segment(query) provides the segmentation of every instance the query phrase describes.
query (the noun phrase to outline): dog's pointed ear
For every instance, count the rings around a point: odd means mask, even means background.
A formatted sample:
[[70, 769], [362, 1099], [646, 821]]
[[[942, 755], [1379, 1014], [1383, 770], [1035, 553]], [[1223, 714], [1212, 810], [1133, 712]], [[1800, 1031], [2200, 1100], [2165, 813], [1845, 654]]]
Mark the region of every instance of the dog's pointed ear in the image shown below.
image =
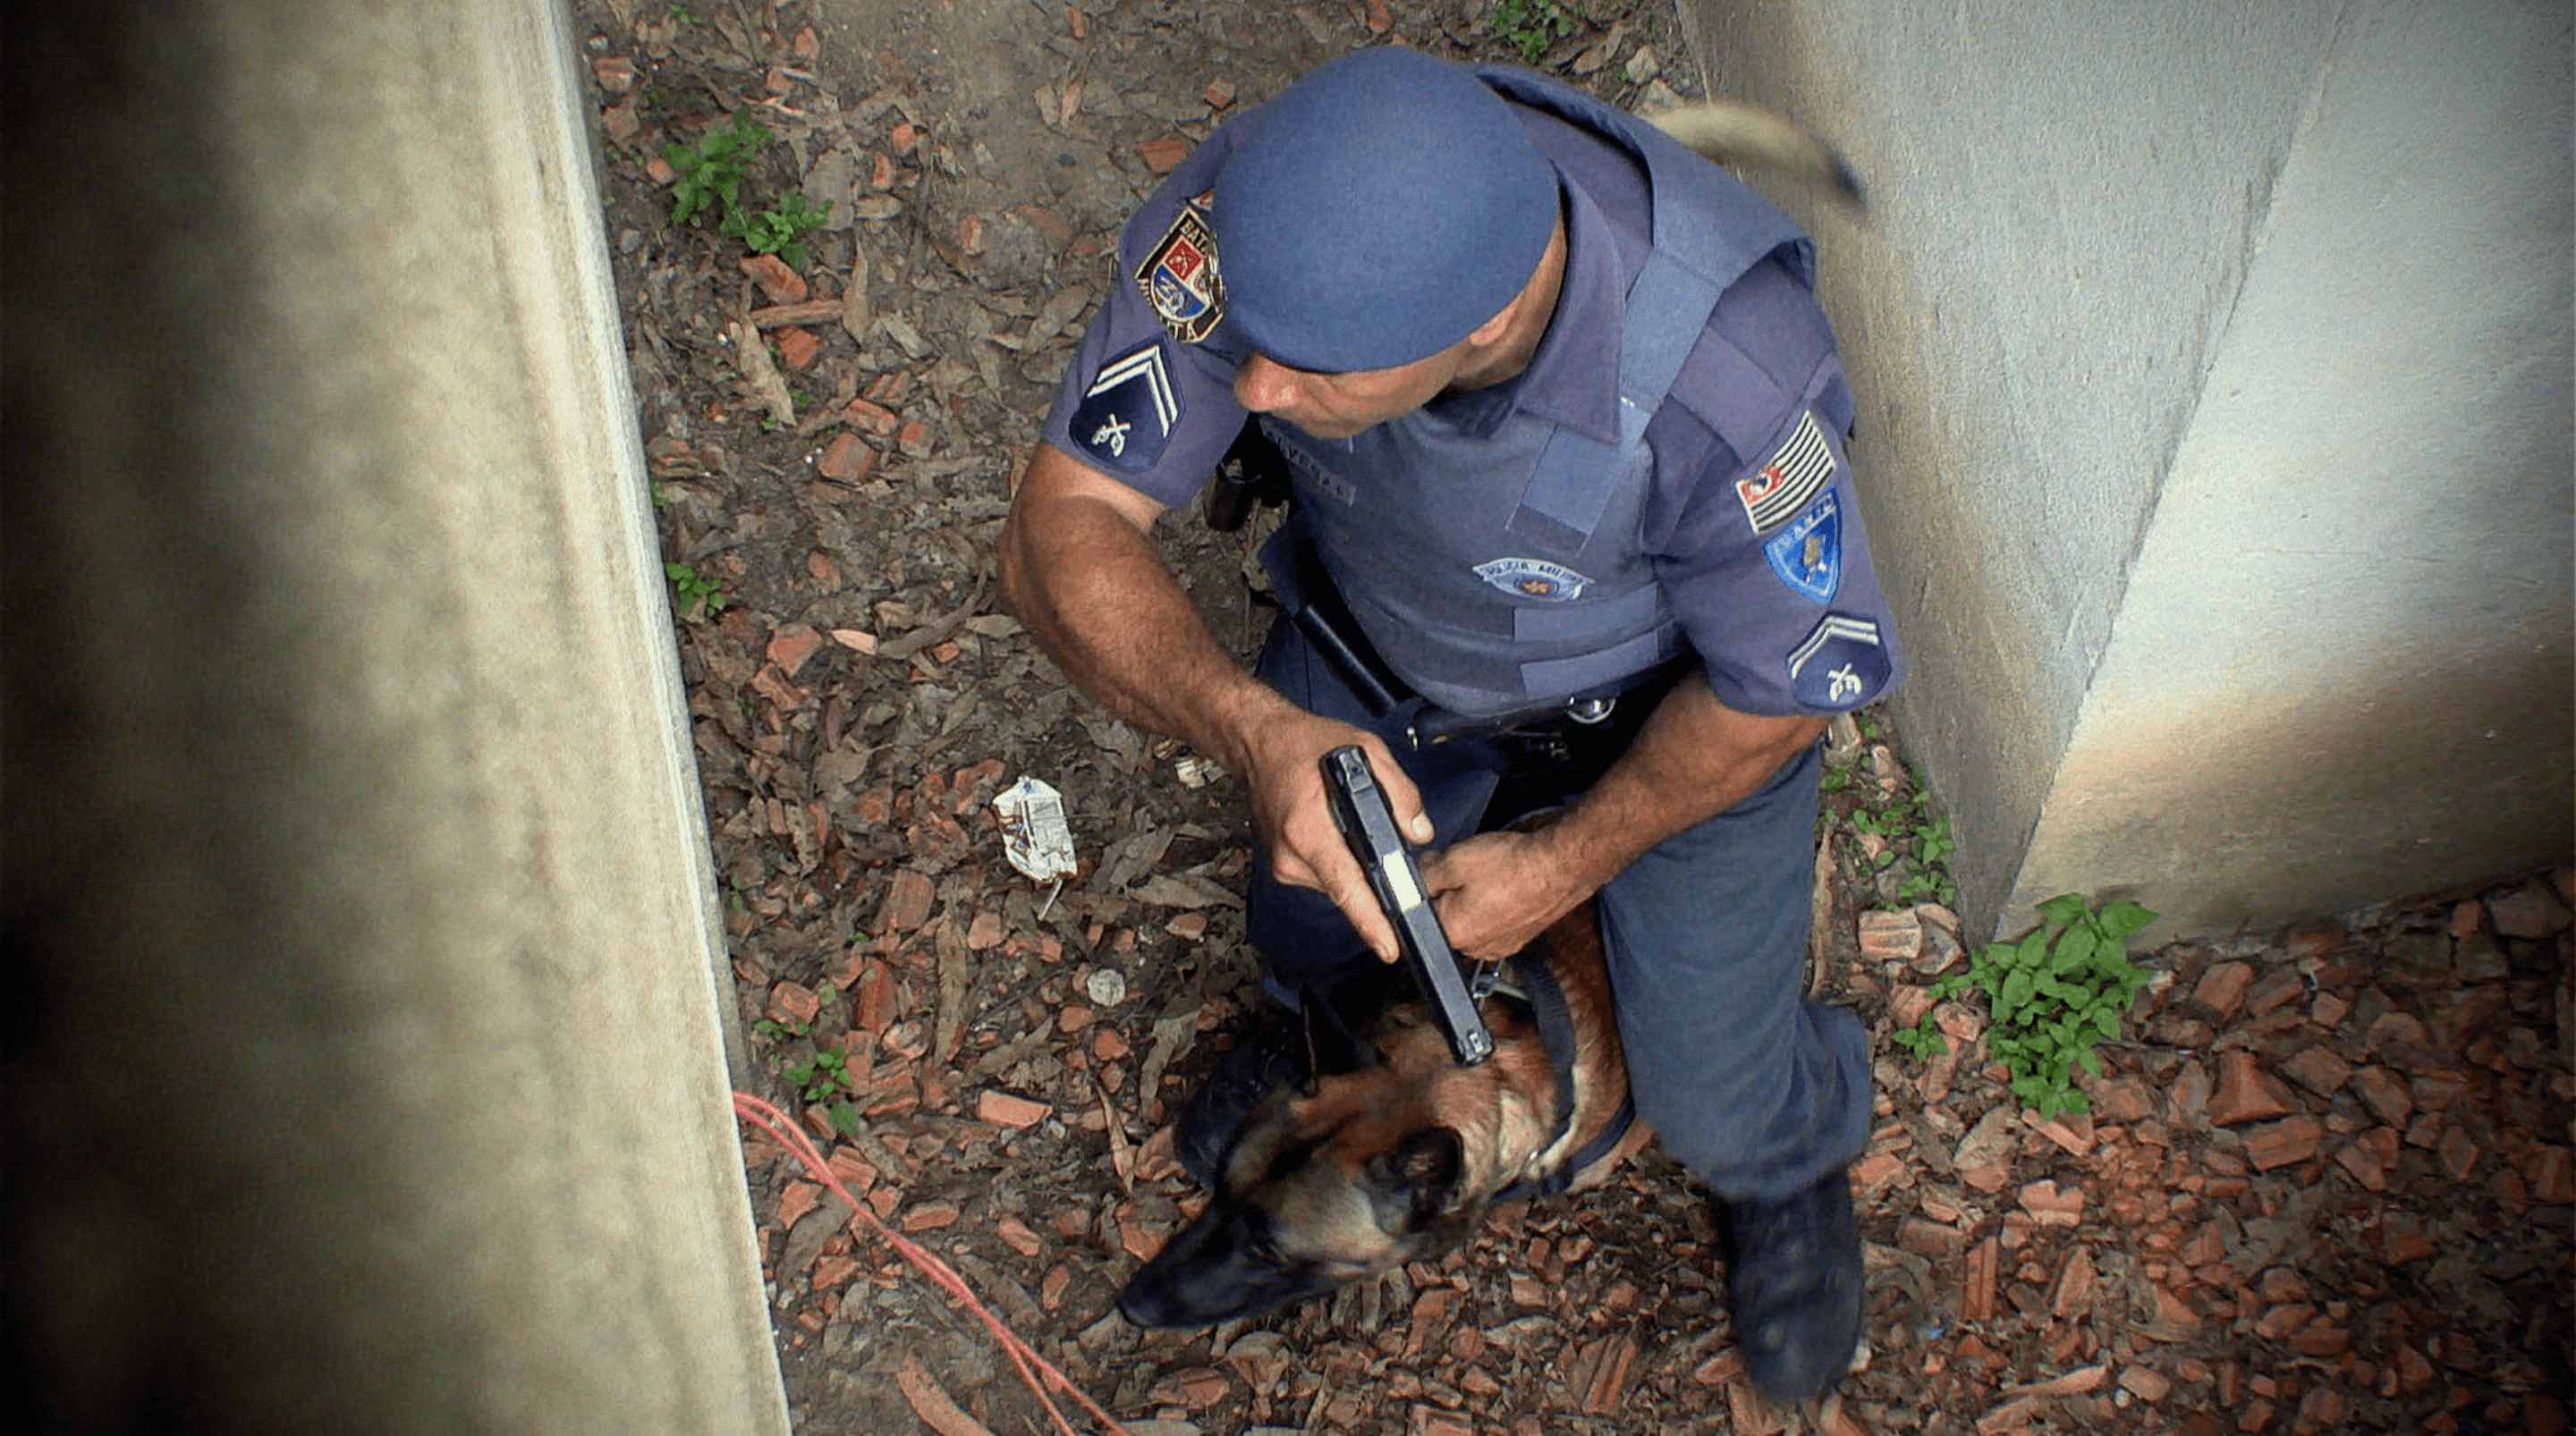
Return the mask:
[[1369, 1192], [1381, 1225], [1390, 1231], [1404, 1229], [1454, 1206], [1463, 1174], [1463, 1141], [1456, 1128], [1434, 1125], [1411, 1132], [1394, 1147], [1369, 1159], [1366, 1173]]

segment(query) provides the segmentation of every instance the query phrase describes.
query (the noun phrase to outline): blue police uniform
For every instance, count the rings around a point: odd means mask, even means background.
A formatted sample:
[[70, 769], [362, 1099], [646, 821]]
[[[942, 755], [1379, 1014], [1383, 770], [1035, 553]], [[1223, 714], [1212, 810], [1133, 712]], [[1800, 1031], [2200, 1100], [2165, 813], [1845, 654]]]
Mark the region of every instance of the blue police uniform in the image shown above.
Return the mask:
[[[1619, 685], [1686, 654], [1725, 706], [1752, 715], [1829, 714], [1869, 703], [1897, 681], [1901, 659], [1868, 554], [1845, 441], [1853, 409], [1828, 325], [1813, 298], [1813, 249], [1792, 223], [1720, 170], [1585, 95], [1524, 71], [1482, 70], [1554, 172], [1569, 251], [1553, 322], [1523, 374], [1490, 388], [1448, 395], [1349, 440], [1321, 440], [1265, 418], [1290, 467], [1299, 516], [1281, 542], [1308, 544], [1383, 661], [1421, 697], [1394, 715], [1374, 715], [1290, 624], [1277, 624], [1259, 663], [1263, 678], [1306, 708], [1393, 736], [1422, 702], [1477, 716]], [[1866, 1035], [1849, 1013], [1803, 1000], [1818, 760], [1810, 750], [1733, 809], [1657, 846], [1602, 890], [1599, 901], [1638, 1109], [1669, 1149], [1725, 1197], [1775, 1198], [1810, 1185], [1859, 1154], [1871, 1117]], [[1229, 313], [1214, 194], [1227, 162], [1264, 121], [1258, 109], [1207, 139], [1149, 198], [1123, 231], [1115, 278], [1045, 422], [1049, 443], [1169, 506], [1183, 505], [1208, 478], [1245, 418], [1231, 387], [1252, 346]], [[1365, 955], [1328, 901], [1269, 881], [1265, 861], [1252, 882], [1253, 933], [1277, 982], [1295, 990]], [[1441, 834], [1475, 832], [1495, 780], [1471, 752], [1414, 754], [1395, 743]]]

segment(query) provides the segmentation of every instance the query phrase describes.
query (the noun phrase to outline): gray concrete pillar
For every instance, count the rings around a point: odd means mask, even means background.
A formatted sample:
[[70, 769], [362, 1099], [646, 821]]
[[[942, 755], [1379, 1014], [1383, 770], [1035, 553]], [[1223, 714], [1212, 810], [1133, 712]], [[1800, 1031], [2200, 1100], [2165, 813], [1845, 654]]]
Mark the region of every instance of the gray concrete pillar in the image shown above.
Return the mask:
[[42, 1410], [70, 1429], [731, 1432], [786, 1430], [725, 1070], [730, 993], [565, 15], [542, 0], [371, 7], [232, 1], [39, 8], [9, 34], [5, 564], [8, 1025], [8, 1327]]
[[1861, 399], [1858, 463], [1875, 552], [1914, 662], [1896, 709], [1915, 756], [1958, 820], [1962, 896], [1973, 923], [2018, 931], [2054, 892], [2122, 893], [2168, 914], [2146, 939], [2260, 926], [2563, 862], [2576, 842], [2571, 427], [2571, 9], [2556, 0], [2408, 0], [1895, 7], [1841, 0], [1762, 5], [1682, 0], [1713, 88], [1797, 113], [1848, 149], [1877, 201], [1866, 221], [1783, 196], [1816, 223], [1826, 295]]

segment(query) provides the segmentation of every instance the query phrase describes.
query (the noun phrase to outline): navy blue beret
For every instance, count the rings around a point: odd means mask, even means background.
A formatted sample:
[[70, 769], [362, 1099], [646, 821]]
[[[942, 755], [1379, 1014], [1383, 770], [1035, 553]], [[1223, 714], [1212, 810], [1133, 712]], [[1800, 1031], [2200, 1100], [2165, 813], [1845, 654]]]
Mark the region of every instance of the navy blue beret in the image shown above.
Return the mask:
[[1416, 361], [1454, 344], [1505, 307], [1532, 277], [1559, 215], [1556, 173], [1503, 100], [1465, 68], [1400, 47], [1358, 51], [1320, 66], [1243, 120], [1244, 130], [1217, 178], [1211, 215], [1230, 311], [1254, 349], [1282, 365], [1317, 373], [1384, 368]]

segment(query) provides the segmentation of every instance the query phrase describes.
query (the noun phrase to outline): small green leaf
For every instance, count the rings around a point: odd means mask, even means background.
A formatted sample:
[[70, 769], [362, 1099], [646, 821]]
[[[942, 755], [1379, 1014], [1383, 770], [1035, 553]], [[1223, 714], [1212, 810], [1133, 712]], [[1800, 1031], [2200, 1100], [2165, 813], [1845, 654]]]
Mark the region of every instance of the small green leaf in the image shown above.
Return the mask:
[[2037, 975], [2029, 969], [2022, 969], [2014, 972], [2006, 982], [2002, 996], [2002, 1005], [2018, 1009], [2029, 1000], [2036, 988]]
[[2125, 938], [2147, 927], [2157, 918], [2158, 914], [2130, 900], [2120, 899], [2105, 905], [2101, 911], [2101, 920], [2107, 933], [2116, 938]]
[[2061, 926], [2071, 924], [2086, 913], [2088, 907], [2080, 896], [2073, 894], [2063, 894], [2038, 904], [2038, 910], [2047, 921]]
[[2068, 929], [2059, 938], [2055, 946], [2050, 966], [2051, 972], [2061, 975], [2079, 971], [2092, 961], [2098, 944], [2092, 933], [2081, 926]]
[[861, 1130], [863, 1125], [861, 1113], [854, 1103], [846, 1100], [838, 1100], [829, 1104], [826, 1110], [833, 1129], [844, 1137], [856, 1136]]
[[2014, 951], [2013, 962], [2016, 967], [2026, 969], [2036, 969], [2044, 963], [2048, 950], [2050, 933], [2045, 929], [2035, 929], [2018, 943]]

